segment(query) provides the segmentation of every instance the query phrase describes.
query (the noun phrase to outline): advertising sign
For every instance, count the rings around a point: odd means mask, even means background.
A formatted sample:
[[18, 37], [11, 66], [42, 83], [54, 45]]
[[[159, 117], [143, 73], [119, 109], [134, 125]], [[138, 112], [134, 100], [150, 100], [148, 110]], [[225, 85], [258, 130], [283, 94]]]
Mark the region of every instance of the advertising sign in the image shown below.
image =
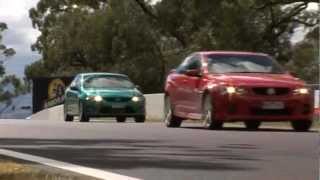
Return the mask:
[[33, 81], [33, 113], [35, 113], [47, 108], [62, 104], [64, 100], [64, 94], [66, 87], [70, 84], [73, 79], [73, 77], [58, 77], [48, 78], [44, 77], [42, 78], [34, 78]]

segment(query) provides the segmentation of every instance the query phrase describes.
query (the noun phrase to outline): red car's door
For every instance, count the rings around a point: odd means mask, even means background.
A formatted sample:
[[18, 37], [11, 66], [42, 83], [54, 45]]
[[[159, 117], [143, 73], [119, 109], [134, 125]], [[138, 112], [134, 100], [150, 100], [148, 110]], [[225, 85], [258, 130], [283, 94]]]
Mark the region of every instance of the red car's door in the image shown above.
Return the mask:
[[[185, 90], [185, 105], [190, 118], [198, 118], [201, 112], [201, 107], [202, 93], [200, 85], [201, 85], [201, 69], [202, 65], [201, 64], [201, 60], [200, 56], [196, 55], [190, 59], [190, 60], [186, 69], [186, 73], [185, 77], [186, 81], [184, 86]], [[192, 72], [189, 75], [188, 72]]]
[[172, 89], [174, 89], [171, 94], [171, 99], [175, 107], [175, 110], [178, 111], [185, 111], [184, 108], [186, 101], [185, 97], [187, 96], [186, 90], [187, 82], [186, 76], [183, 74], [175, 74], [172, 79], [175, 87]]
[[170, 95], [171, 101], [174, 106], [174, 110], [176, 114], [177, 115], [185, 117], [186, 115], [189, 111], [189, 109], [187, 105], [189, 101], [188, 98], [188, 94], [190, 93], [186, 92], [190, 89], [188, 88], [189, 84], [189, 77], [185, 74], [188, 63], [189, 65], [190, 57], [187, 57], [184, 61], [177, 69], [175, 73], [171, 75], [168, 81], [169, 84], [170, 82]]

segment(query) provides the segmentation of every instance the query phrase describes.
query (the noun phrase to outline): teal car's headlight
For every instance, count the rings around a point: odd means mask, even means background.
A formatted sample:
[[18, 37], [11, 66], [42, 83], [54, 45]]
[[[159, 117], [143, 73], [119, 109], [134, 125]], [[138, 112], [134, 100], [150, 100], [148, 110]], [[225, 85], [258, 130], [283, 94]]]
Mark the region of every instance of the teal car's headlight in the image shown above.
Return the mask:
[[142, 101], [142, 98], [137, 96], [135, 96], [130, 99], [134, 102], [137, 102]]
[[98, 95], [96, 96], [89, 96], [85, 99], [87, 100], [96, 101], [94, 102], [99, 102], [103, 101], [103, 97]]

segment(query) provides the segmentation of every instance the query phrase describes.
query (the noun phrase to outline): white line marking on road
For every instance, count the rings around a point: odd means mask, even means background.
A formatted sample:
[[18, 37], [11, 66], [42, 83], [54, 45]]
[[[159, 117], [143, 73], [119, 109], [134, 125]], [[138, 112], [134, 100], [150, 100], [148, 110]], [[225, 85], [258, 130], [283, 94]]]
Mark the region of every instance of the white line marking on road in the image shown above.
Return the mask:
[[136, 178], [135, 178], [122, 175], [109, 172], [97, 169], [91, 168], [86, 167], [73, 164], [59, 161], [47, 158], [45, 158], [28, 154], [16, 152], [14, 151], [4, 149], [0, 149], [0, 154], [2, 155], [11, 157], [28, 161], [34, 162], [52, 167], [53, 167], [73, 172], [101, 179], [110, 180], [141, 180]]

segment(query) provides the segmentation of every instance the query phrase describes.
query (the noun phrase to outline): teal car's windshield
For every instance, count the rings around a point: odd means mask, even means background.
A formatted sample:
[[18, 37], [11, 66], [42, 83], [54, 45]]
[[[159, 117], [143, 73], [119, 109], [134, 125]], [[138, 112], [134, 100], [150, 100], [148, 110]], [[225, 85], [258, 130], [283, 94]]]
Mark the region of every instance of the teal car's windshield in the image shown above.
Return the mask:
[[209, 56], [208, 57], [208, 71], [211, 73], [219, 73], [217, 74], [224, 73], [261, 73], [282, 74], [286, 72], [283, 69], [280, 64], [279, 64], [274, 60], [269, 57], [265, 56], [253, 55], [211, 55]]
[[134, 88], [134, 84], [130, 82], [127, 78], [119, 76], [101, 75], [87, 75], [89, 76], [84, 76], [83, 84], [83, 88], [88, 89], [130, 89]]

